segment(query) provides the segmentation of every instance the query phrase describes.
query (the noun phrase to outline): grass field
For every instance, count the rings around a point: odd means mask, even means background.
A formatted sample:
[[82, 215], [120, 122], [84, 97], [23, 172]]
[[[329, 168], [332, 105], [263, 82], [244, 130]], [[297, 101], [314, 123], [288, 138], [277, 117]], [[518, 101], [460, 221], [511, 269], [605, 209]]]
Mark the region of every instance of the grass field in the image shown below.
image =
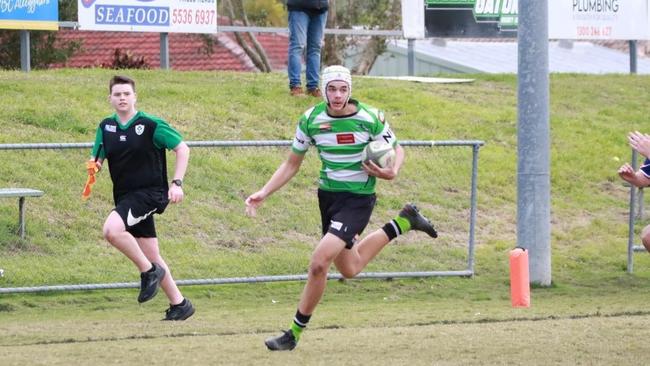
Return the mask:
[[[355, 95], [361, 100], [384, 109], [400, 140], [434, 140], [479, 139], [487, 143], [480, 151], [476, 271], [472, 279], [450, 278], [332, 281], [297, 350], [276, 355], [265, 350], [262, 341], [290, 324], [303, 283], [284, 283], [183, 287], [183, 291], [197, 306], [197, 314], [186, 323], [170, 324], [159, 321], [166, 306], [164, 296], [137, 306], [135, 289], [61, 293], [0, 295], [0, 364], [139, 364], [145, 362], [204, 364], [412, 364], [648, 364], [643, 345], [649, 331], [650, 255], [636, 253], [634, 274], [625, 273], [628, 192], [616, 175], [616, 169], [631, 156], [624, 137], [629, 130], [646, 130], [650, 77], [611, 74], [607, 76], [551, 75], [552, 193], [552, 287], [533, 289], [531, 309], [510, 308], [507, 253], [516, 245], [516, 77], [478, 74], [470, 85], [433, 85], [355, 78]], [[284, 158], [284, 149], [220, 149], [194, 148], [186, 181], [186, 201], [158, 218], [162, 247], [177, 279], [304, 273], [319, 227], [313, 187], [318, 166], [313, 151], [293, 183], [272, 197], [254, 221], [243, 216], [243, 198], [262, 184]], [[112, 204], [108, 175], [100, 176], [91, 200], [83, 204], [78, 198], [85, 179], [83, 165], [87, 150], [37, 150], [33, 151], [0, 151], [0, 187], [23, 186], [45, 190], [45, 197], [27, 200], [28, 237], [25, 241], [16, 238], [16, 201], [0, 200], [0, 268], [5, 270], [0, 287], [137, 281], [135, 269], [101, 238], [101, 224]], [[141, 109], [165, 117], [190, 140], [291, 139], [297, 117], [315, 100], [288, 98], [284, 75], [135, 71]], [[371, 226], [382, 225], [407, 200], [417, 201], [437, 225], [442, 236], [434, 243], [412, 232], [385, 249], [367, 269], [373, 271], [464, 269], [466, 248], [468, 191], [467, 156], [463, 149], [407, 149], [407, 163], [398, 181], [379, 185], [379, 202]], [[110, 113], [106, 86], [111, 70], [60, 70], [25, 73], [0, 72], [4, 105], [0, 120], [0, 143], [35, 142], [90, 142], [99, 119]]]

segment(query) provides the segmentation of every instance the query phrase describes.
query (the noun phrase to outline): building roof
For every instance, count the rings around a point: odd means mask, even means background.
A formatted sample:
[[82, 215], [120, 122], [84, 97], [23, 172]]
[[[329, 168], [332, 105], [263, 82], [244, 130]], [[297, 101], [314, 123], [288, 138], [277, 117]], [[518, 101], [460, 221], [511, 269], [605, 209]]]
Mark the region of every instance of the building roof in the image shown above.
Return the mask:
[[[160, 68], [160, 33], [89, 31], [62, 29], [57, 32], [57, 39], [62, 42], [77, 41], [81, 42], [81, 50], [77, 52], [64, 63], [50, 65], [54, 67], [99, 67], [112, 64], [115, 51], [118, 47], [124, 52], [128, 52], [135, 57], [144, 57], [148, 65], [152, 68]], [[216, 70], [253, 71], [257, 70], [253, 63], [236, 41], [233, 34], [224, 32], [211, 35], [176, 33], [169, 33], [169, 61], [171, 69], [178, 70]], [[288, 35], [285, 33], [260, 33], [255, 36], [266, 52], [273, 70], [287, 69]], [[208, 51], [204, 37], [212, 38], [213, 44], [211, 52]]]
[[[518, 45], [516, 41], [487, 42], [435, 39], [415, 40], [415, 52], [425, 57], [431, 62], [438, 62], [448, 67], [454, 64], [459, 72], [512, 73], [517, 73], [517, 63]], [[549, 41], [549, 71], [561, 73], [587, 73], [592, 74], [615, 73], [629, 73], [630, 63], [628, 54], [615, 50], [584, 41]], [[405, 53], [407, 48], [407, 40], [395, 40], [389, 42], [389, 50], [399, 53]], [[642, 57], [637, 57], [637, 73], [642, 74], [650, 74], [650, 60]]]

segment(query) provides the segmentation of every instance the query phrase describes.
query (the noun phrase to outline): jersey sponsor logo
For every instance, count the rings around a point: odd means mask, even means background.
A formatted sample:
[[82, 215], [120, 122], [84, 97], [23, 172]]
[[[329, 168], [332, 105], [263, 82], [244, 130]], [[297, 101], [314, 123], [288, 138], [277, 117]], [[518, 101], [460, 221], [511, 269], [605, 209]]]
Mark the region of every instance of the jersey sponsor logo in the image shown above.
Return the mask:
[[141, 124], [135, 126], [135, 131], [137, 135], [142, 135], [142, 134], [144, 131], [145, 126]]
[[154, 209], [147, 213], [143, 215], [138, 217], [134, 217], [130, 208], [127, 215], [127, 225], [129, 226], [133, 226], [137, 224], [148, 217], [150, 215], [156, 211], [156, 209]]
[[338, 145], [339, 144], [353, 144], [355, 143], [355, 139], [354, 134], [350, 133], [345, 133], [347, 134], [337, 134], [336, 136]]
[[116, 132], [116, 126], [114, 125], [105, 125], [105, 130], [109, 132]]
[[334, 221], [332, 220], [330, 223], [330, 227], [335, 230], [340, 231], [343, 225], [343, 223], [342, 222]]
[[120, 135], [120, 140], [121, 142], [125, 142], [126, 140], [126, 135]]

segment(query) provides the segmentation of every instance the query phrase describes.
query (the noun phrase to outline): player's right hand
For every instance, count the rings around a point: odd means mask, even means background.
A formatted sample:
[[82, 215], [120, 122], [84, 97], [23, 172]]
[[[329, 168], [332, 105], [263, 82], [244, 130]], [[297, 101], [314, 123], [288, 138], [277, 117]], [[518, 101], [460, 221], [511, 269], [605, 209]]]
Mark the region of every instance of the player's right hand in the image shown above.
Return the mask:
[[620, 167], [618, 171], [618, 175], [624, 180], [630, 182], [636, 177], [634, 169], [633, 169], [629, 163], [626, 163]]
[[246, 215], [250, 217], [255, 217], [257, 208], [261, 205], [265, 198], [265, 196], [260, 190], [258, 192], [251, 194], [245, 201], [246, 208], [245, 209]]

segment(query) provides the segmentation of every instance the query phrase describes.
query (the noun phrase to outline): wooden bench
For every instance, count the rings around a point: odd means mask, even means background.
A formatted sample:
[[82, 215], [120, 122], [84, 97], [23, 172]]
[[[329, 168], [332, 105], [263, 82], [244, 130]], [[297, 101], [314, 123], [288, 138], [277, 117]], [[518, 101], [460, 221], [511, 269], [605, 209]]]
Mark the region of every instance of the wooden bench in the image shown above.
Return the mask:
[[39, 190], [23, 188], [0, 188], [0, 197], [19, 197], [19, 234], [21, 239], [25, 239], [25, 212], [24, 207], [25, 197], [38, 197], [42, 196], [45, 192]]

